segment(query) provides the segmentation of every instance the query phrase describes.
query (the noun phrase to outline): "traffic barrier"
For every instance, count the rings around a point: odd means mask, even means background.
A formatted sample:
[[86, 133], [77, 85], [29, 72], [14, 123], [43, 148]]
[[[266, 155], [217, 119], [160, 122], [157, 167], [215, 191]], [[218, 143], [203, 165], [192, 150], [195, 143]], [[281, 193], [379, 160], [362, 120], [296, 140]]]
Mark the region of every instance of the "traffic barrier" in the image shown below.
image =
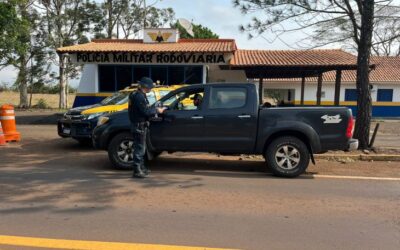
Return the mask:
[[14, 141], [20, 141], [21, 137], [19, 132], [17, 131], [16, 127], [15, 116], [14, 107], [10, 105], [2, 105], [0, 108], [0, 122], [1, 122], [5, 137], [5, 141], [7, 142]]
[[5, 145], [6, 145], [6, 142], [2, 127], [1, 122], [0, 123], [0, 146]]

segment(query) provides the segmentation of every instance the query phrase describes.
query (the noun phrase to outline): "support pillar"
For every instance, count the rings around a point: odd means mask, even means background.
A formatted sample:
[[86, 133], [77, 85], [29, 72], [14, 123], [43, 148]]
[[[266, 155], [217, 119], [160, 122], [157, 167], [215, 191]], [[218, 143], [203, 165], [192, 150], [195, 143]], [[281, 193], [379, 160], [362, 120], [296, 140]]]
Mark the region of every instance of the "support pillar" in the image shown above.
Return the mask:
[[263, 102], [263, 78], [260, 77], [259, 80], [259, 102], [262, 106]]
[[322, 72], [319, 72], [318, 75], [317, 96], [317, 106], [320, 106], [321, 104], [322, 87], [322, 82], [323, 76]]
[[341, 80], [342, 72], [341, 70], [337, 70], [336, 73], [335, 86], [334, 103], [335, 106], [339, 106], [340, 102], [340, 96], [341, 84]]
[[301, 94], [300, 105], [303, 106], [304, 106], [304, 101], [305, 85], [305, 78], [303, 75], [301, 83]]

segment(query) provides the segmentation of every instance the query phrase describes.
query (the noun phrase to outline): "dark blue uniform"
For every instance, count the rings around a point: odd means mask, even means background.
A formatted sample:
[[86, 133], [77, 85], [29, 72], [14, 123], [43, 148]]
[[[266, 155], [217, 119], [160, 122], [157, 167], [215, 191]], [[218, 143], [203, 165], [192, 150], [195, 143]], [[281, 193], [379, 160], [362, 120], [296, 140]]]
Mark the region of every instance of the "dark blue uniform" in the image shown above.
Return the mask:
[[134, 143], [133, 141], [133, 166], [134, 174], [137, 173], [142, 172], [147, 170], [144, 165], [144, 160], [147, 130], [149, 118], [155, 115], [156, 111], [155, 107], [150, 107], [146, 94], [139, 89], [129, 95], [129, 106], [128, 111], [131, 124], [131, 131], [133, 134]]

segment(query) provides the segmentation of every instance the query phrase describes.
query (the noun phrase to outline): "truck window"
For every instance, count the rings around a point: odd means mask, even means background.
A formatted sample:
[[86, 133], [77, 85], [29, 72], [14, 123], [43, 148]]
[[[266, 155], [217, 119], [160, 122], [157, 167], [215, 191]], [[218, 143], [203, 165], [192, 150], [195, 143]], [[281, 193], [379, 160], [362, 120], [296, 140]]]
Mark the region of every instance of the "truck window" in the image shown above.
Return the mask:
[[204, 94], [204, 90], [202, 89], [198, 89], [200, 90], [191, 90], [187, 92], [186, 91], [178, 93], [163, 102], [163, 106], [168, 106], [170, 110], [200, 110], [201, 108]]
[[101, 101], [101, 105], [118, 105], [123, 104], [128, 102], [129, 94], [131, 93], [127, 92], [118, 92], [114, 94], [113, 95], [108, 97]]
[[247, 95], [247, 89], [242, 87], [232, 87], [228, 88], [224, 87], [213, 87], [211, 90], [211, 96], [209, 104], [209, 108], [212, 109], [225, 109], [240, 108], [245, 106], [246, 105]]
[[154, 91], [152, 91], [146, 94], [146, 95], [150, 105], [156, 102], [157, 101], [156, 98]]

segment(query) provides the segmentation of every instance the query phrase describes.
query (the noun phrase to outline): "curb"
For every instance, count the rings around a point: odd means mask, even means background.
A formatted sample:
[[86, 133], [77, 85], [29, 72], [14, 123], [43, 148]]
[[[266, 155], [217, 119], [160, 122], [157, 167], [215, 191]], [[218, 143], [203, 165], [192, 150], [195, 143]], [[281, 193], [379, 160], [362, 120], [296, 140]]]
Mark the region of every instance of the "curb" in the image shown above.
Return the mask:
[[315, 159], [319, 159], [336, 160], [340, 161], [341, 160], [345, 160], [372, 161], [400, 161], [400, 155], [377, 154], [373, 154], [369, 155], [365, 154], [354, 154], [350, 155], [346, 154], [316, 154], [314, 155]]

